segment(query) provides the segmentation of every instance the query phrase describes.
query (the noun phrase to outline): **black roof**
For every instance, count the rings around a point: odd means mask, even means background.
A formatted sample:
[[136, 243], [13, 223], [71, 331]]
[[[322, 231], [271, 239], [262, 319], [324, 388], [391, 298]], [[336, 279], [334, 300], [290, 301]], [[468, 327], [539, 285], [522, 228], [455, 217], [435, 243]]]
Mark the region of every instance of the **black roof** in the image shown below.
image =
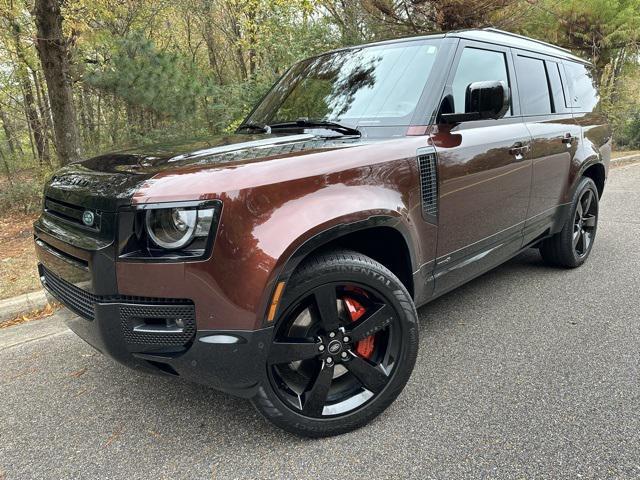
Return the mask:
[[570, 50], [553, 45], [549, 43], [513, 33], [492, 28], [485, 28], [483, 29], [473, 29], [459, 30], [447, 32], [439, 32], [420, 36], [406, 37], [337, 49], [334, 51], [346, 50], [352, 48], [381, 45], [408, 41], [421, 39], [436, 38], [458, 38], [484, 42], [529, 51], [586, 64], [591, 63], [571, 53]]
[[520, 49], [552, 56], [583, 63], [589, 63], [589, 62], [573, 54], [570, 50], [556, 46], [555, 45], [528, 37], [492, 28], [463, 30], [445, 33], [446, 37], [455, 37], [492, 43]]

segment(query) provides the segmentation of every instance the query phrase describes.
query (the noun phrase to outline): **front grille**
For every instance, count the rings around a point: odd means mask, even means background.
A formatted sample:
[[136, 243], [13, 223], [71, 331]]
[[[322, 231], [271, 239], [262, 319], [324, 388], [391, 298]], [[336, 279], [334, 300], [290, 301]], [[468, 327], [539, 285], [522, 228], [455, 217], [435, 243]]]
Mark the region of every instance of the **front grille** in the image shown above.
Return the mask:
[[99, 297], [88, 292], [58, 277], [41, 265], [41, 276], [43, 283], [53, 295], [71, 310], [86, 319], [90, 320], [94, 320], [94, 304], [97, 303]]
[[[44, 208], [44, 212], [63, 220], [96, 231], [100, 230], [101, 216], [100, 212], [57, 200], [55, 200], [49, 197], [45, 197]], [[88, 225], [83, 222], [83, 214], [88, 211], [93, 214], [93, 224]]]
[[437, 201], [438, 194], [436, 157], [435, 153], [429, 153], [418, 156], [418, 161], [420, 176], [421, 195], [423, 215], [429, 217], [436, 217], [438, 212]]
[[[131, 344], [162, 347], [183, 346], [192, 340], [196, 332], [195, 307], [191, 300], [141, 297], [118, 295], [109, 296], [93, 294], [59, 277], [42, 265], [40, 265], [40, 270], [42, 282], [49, 291], [68, 308], [85, 319], [93, 321], [95, 317], [95, 305], [109, 303], [119, 304], [120, 321], [124, 339]], [[178, 325], [182, 328], [172, 330], [166, 329], [166, 325], [171, 323]], [[143, 331], [139, 331], [140, 326], [151, 327]], [[152, 327], [158, 325], [157, 330]]]

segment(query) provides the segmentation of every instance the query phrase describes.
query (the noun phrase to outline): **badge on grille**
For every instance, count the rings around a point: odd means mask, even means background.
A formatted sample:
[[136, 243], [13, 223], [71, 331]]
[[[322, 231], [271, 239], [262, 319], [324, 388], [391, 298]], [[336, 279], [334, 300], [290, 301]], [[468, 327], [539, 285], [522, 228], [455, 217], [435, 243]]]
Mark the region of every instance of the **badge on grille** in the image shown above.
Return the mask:
[[95, 220], [95, 216], [94, 213], [88, 210], [85, 210], [82, 215], [82, 219], [83, 223], [87, 226], [93, 226]]

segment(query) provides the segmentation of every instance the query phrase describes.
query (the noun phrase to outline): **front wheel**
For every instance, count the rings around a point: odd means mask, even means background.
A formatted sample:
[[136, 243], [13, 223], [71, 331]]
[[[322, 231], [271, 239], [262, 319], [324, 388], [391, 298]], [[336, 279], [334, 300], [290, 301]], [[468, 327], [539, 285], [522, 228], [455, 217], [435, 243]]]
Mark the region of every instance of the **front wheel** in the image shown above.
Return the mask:
[[387, 408], [401, 392], [409, 378], [414, 366], [418, 347], [417, 314], [410, 294], [393, 273], [370, 258], [355, 252], [341, 251], [323, 254], [306, 261], [289, 280], [268, 356], [266, 378], [253, 401], [258, 410], [269, 420], [283, 429], [302, 436], [319, 437], [341, 434], [363, 426]]

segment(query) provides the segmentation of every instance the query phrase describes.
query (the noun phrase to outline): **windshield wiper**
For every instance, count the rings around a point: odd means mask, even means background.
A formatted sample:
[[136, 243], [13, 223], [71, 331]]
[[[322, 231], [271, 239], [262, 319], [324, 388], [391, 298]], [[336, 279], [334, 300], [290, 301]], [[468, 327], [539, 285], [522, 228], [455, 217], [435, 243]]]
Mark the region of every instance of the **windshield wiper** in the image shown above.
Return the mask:
[[248, 122], [240, 125], [237, 129], [237, 131], [243, 130], [247, 130], [258, 131], [262, 133], [271, 134], [271, 129], [269, 125], [252, 122]]
[[269, 125], [271, 129], [304, 128], [323, 128], [335, 131], [350, 136], [362, 136], [361, 132], [355, 128], [349, 127], [336, 122], [320, 120], [303, 119], [299, 119], [295, 121], [277, 123]]

